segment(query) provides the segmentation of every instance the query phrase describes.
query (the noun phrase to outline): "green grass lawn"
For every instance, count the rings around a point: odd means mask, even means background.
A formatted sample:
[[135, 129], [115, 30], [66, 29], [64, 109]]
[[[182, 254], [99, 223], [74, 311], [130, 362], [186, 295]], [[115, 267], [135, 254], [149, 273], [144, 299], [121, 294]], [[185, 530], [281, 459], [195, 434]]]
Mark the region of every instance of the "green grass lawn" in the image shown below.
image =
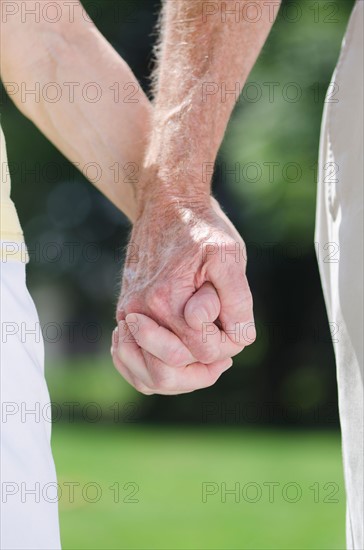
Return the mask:
[[[343, 549], [345, 505], [341, 463], [339, 434], [335, 432], [288, 432], [223, 428], [158, 428], [153, 426], [123, 425], [119, 428], [99, 425], [55, 424], [53, 431], [53, 447], [62, 495], [60, 499], [61, 530], [64, 549], [315, 549]], [[69, 482], [75, 482], [73, 499], [69, 497]], [[224, 493], [224, 483], [227, 490], [236, 487], [237, 495]]]

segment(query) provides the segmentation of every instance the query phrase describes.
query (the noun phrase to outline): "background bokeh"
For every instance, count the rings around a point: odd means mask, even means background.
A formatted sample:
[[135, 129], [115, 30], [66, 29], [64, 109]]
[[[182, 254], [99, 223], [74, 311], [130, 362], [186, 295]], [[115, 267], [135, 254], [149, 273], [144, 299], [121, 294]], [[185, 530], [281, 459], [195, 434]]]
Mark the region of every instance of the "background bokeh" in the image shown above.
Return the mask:
[[[248, 253], [248, 275], [254, 298], [258, 337], [255, 343], [234, 359], [234, 366], [212, 388], [180, 397], [140, 396], [115, 373], [108, 353], [123, 256], [130, 228], [127, 220], [19, 113], [2, 91], [2, 125], [6, 136], [12, 179], [12, 191], [29, 249], [28, 284], [38, 309], [46, 345], [46, 372], [54, 408], [53, 449], [63, 494], [60, 500], [62, 535], [64, 548], [344, 548], [344, 488], [342, 479], [334, 356], [315, 257], [314, 226], [319, 133], [326, 91], [332, 75], [353, 2], [348, 0], [322, 1], [284, 1], [278, 19], [236, 106], [214, 172], [214, 193], [246, 241]], [[106, 37], [129, 64], [148, 93], [159, 3], [148, 0], [102, 0], [82, 3]], [[239, 496], [227, 494], [224, 501], [224, 482], [227, 488], [238, 487]], [[277, 483], [275, 495], [268, 492], [270, 482]], [[71, 482], [77, 483], [72, 499], [68, 490]]]

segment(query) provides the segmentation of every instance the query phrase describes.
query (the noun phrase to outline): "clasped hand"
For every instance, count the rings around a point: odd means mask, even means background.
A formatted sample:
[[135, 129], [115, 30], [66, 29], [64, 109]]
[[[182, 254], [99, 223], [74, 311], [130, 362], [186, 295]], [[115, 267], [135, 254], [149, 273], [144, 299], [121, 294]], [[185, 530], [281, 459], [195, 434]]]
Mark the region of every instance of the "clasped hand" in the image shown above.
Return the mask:
[[115, 366], [125, 379], [139, 391], [148, 395], [155, 393], [169, 395], [180, 394], [211, 386], [232, 364], [232, 358], [255, 340], [252, 298], [246, 276], [246, 254], [244, 242], [215, 199], [207, 195], [199, 200], [173, 199], [166, 201], [149, 201], [133, 226], [122, 279], [122, 286], [117, 308], [117, 326], [113, 333], [111, 353]]

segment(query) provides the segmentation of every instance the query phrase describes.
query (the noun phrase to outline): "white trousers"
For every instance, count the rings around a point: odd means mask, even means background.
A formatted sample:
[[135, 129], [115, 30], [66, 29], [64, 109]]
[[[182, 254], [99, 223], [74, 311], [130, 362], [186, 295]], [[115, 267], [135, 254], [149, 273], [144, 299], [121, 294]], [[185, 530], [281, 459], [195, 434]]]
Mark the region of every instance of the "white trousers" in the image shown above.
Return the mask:
[[56, 475], [50, 446], [51, 426], [50, 400], [44, 376], [44, 351], [37, 312], [26, 287], [25, 264], [21, 262], [0, 263], [1, 282], [1, 472], [1, 550], [8, 550], [56, 550], [60, 548]]
[[320, 272], [329, 320], [332, 331], [337, 369], [340, 420], [341, 424], [344, 471], [347, 499], [347, 549], [364, 550], [363, 525], [364, 521], [363, 500], [363, 459], [364, 455], [363, 412], [363, 175], [363, 41], [364, 1], [356, 3], [350, 19], [339, 59], [326, 100], [321, 133], [315, 242]]

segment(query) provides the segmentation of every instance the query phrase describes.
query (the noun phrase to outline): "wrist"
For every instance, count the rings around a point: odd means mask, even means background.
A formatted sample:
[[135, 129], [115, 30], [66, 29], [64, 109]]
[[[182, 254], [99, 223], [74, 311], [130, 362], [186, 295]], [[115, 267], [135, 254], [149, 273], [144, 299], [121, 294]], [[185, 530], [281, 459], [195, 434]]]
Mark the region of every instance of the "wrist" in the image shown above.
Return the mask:
[[176, 172], [155, 165], [144, 169], [143, 176], [137, 190], [136, 197], [136, 203], [137, 217], [139, 218], [146, 209], [155, 211], [163, 215], [164, 211], [173, 207], [190, 208], [206, 207], [211, 204], [210, 184], [205, 184], [200, 181], [198, 177], [190, 172], [185, 172], [176, 176]]

